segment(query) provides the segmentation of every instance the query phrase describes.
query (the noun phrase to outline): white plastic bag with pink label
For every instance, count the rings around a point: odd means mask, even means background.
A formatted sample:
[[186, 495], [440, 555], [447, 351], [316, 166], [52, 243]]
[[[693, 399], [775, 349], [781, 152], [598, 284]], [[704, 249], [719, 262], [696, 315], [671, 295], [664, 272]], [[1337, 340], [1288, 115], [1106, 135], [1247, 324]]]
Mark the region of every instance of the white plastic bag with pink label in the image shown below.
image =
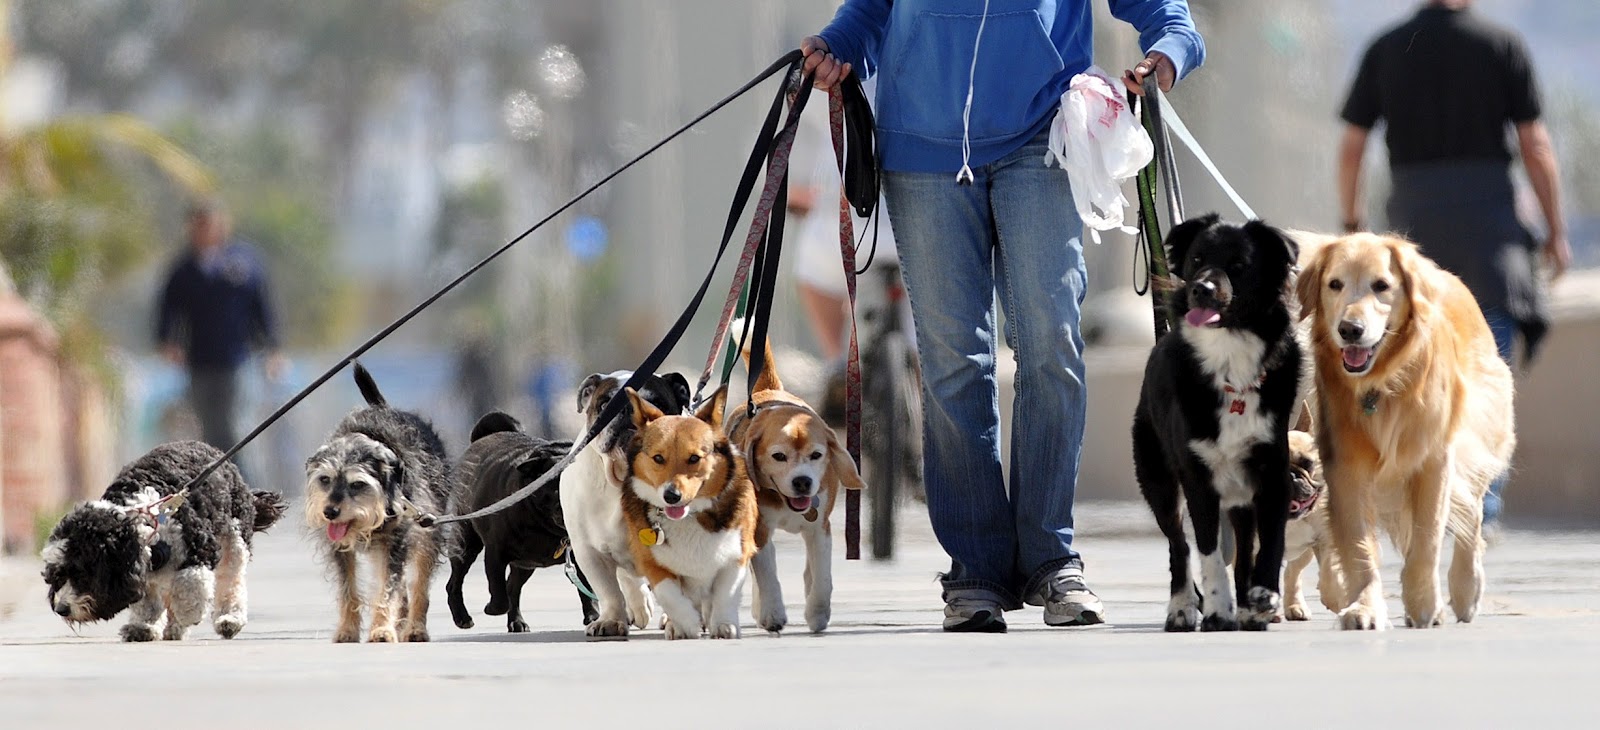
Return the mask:
[[1137, 230], [1124, 224], [1124, 211], [1129, 205], [1120, 185], [1150, 163], [1153, 156], [1153, 143], [1127, 103], [1120, 85], [1096, 65], [1070, 79], [1068, 90], [1062, 95], [1060, 109], [1051, 124], [1045, 164], [1057, 163], [1067, 171], [1076, 208], [1092, 239], [1099, 244], [1101, 230], [1120, 230], [1132, 234]]

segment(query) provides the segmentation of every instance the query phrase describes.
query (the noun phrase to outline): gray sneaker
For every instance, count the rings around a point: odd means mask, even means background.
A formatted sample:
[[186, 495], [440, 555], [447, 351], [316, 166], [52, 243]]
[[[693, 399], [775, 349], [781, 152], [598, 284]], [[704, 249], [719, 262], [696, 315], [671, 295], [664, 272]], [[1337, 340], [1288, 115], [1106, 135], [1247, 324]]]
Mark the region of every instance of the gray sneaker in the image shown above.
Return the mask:
[[1030, 605], [1042, 605], [1044, 609], [1044, 622], [1050, 626], [1084, 626], [1104, 623], [1104, 605], [1088, 586], [1081, 565], [1069, 564], [1059, 570], [1025, 601]]
[[998, 602], [987, 598], [973, 597], [955, 597], [946, 602], [943, 627], [946, 632], [1005, 633], [1007, 628], [1003, 615], [1003, 610]]

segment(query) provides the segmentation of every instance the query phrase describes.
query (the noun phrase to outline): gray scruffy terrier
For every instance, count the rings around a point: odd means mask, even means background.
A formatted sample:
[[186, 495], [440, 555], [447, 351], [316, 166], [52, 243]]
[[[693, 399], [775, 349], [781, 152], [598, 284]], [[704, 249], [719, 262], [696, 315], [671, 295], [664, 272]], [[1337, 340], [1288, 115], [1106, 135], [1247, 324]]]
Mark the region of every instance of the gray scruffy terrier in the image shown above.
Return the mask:
[[252, 535], [273, 525], [287, 506], [277, 493], [249, 490], [233, 463], [224, 463], [185, 494], [179, 492], [223, 453], [201, 442], [189, 441], [160, 445], [125, 467], [100, 498], [76, 507], [54, 528], [41, 555], [48, 602], [54, 612], [71, 625], [111, 619], [131, 606], [130, 622], [120, 630], [124, 641], [180, 640], [211, 610], [214, 631], [224, 639], [232, 639], [247, 624], [246, 568], [252, 554]]
[[427, 617], [431, 579], [446, 541], [442, 535], [417, 525], [414, 518], [420, 512], [436, 512], [446, 501], [451, 486], [443, 441], [428, 421], [414, 413], [389, 407], [369, 372], [358, 363], [354, 367], [355, 380], [368, 405], [349, 414], [307, 463], [306, 522], [313, 528], [325, 532], [324, 553], [338, 580], [338, 624], [333, 640], [338, 643], [360, 641], [363, 604], [356, 574], [357, 552], [365, 554], [377, 571], [370, 600], [372, 615], [368, 642], [428, 642]]

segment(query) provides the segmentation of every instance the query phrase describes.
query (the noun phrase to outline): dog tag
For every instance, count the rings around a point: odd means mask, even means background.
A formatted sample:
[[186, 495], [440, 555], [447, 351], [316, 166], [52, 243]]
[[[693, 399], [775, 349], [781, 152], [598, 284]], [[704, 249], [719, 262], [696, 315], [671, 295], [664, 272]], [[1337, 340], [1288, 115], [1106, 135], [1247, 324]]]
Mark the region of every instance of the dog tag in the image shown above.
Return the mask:
[[805, 520], [808, 522], [814, 522], [819, 518], [818, 510], [813, 506], [803, 515]]
[[664, 544], [665, 540], [665, 536], [662, 530], [658, 527], [653, 526], [639, 530], [638, 535], [641, 543], [647, 546], [655, 546]]
[[1241, 399], [1234, 399], [1231, 404], [1229, 410], [1230, 414], [1243, 415], [1245, 412], [1245, 402]]

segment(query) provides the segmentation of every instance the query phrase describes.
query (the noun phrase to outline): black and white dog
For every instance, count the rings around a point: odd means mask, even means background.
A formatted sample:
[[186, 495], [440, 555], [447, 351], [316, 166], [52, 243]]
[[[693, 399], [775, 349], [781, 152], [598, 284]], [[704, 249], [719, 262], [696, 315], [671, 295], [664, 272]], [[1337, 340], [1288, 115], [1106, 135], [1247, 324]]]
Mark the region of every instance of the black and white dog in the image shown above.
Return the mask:
[[[1181, 223], [1169, 233], [1166, 246], [1175, 287], [1170, 304], [1182, 322], [1151, 351], [1133, 424], [1135, 474], [1143, 494], [1169, 544], [1172, 581], [1166, 624], [1167, 631], [1216, 630], [1265, 630], [1278, 611], [1285, 534], [1290, 498], [1288, 429], [1300, 386], [1302, 354], [1294, 335], [1289, 300], [1298, 246], [1281, 232], [1256, 220], [1241, 227], [1219, 223], [1215, 214]], [[1237, 612], [1227, 584], [1227, 557], [1219, 547], [1222, 512], [1227, 511], [1238, 545], [1234, 576]], [[1198, 593], [1189, 568], [1189, 553], [1180, 512], [1186, 502], [1200, 558], [1201, 584]]]
[[[568, 538], [560, 503], [560, 479], [559, 475], [537, 491], [503, 511], [472, 520], [457, 526], [450, 557], [451, 573], [446, 585], [449, 605], [455, 625], [466, 630], [475, 623], [462, 598], [462, 584], [473, 563], [482, 551], [490, 599], [483, 612], [491, 616], [506, 615], [508, 632], [517, 633], [530, 631], [520, 611], [521, 590], [535, 569], [565, 564]], [[456, 486], [450, 500], [451, 513], [464, 514], [486, 507], [542, 477], [571, 449], [572, 441], [545, 441], [524, 433], [518, 420], [498, 410], [481, 417], [471, 433], [471, 442], [456, 468]], [[584, 626], [599, 616], [593, 601], [579, 591]]]
[[356, 572], [357, 552], [364, 553], [377, 569], [372, 586], [370, 642], [428, 641], [427, 616], [431, 579], [445, 542], [437, 531], [419, 527], [412, 518], [419, 512], [436, 513], [447, 500], [451, 487], [444, 443], [428, 421], [418, 414], [389, 407], [368, 370], [356, 363], [353, 374], [367, 406], [355, 410], [340, 423], [325, 443], [307, 461], [306, 519], [309, 526], [325, 531], [324, 552], [337, 577], [339, 609], [334, 642], [355, 642], [360, 639], [363, 615]]
[[76, 507], [54, 528], [42, 553], [51, 609], [71, 625], [110, 619], [126, 608], [133, 607], [129, 623], [120, 630], [124, 641], [179, 640], [211, 610], [214, 631], [225, 640], [235, 637], [247, 623], [246, 568], [251, 556], [252, 533], [266, 530], [279, 519], [286, 506], [280, 494], [249, 490], [233, 463], [225, 463], [180, 498], [182, 488], [223, 453], [208, 444], [188, 441], [160, 445], [124, 468], [100, 499]]

